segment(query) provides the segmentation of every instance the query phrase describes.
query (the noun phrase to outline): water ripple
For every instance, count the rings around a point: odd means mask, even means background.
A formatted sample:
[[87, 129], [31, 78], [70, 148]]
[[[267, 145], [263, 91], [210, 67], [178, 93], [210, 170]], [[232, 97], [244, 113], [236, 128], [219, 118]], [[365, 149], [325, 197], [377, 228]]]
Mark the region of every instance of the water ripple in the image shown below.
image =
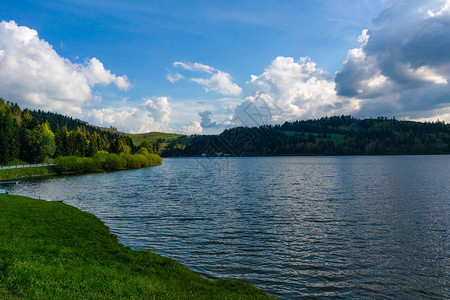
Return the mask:
[[400, 299], [423, 298], [450, 298], [448, 287], [450, 258], [449, 224], [450, 202], [450, 156], [387, 156], [383, 157], [295, 157], [198, 159], [165, 159], [161, 166], [131, 171], [66, 177], [26, 182], [16, 187], [12, 193], [53, 200], [62, 199], [69, 204], [93, 213], [101, 218], [122, 243], [136, 249], [148, 249], [173, 258], [208, 278], [231, 277], [245, 279], [280, 298], [383, 298]]

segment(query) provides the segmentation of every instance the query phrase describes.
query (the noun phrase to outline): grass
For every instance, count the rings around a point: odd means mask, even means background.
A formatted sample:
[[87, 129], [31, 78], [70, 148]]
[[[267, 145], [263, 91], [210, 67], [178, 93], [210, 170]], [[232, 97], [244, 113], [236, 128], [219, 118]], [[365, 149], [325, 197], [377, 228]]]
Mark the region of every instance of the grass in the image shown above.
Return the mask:
[[132, 134], [127, 134], [133, 141], [134, 145], [140, 145], [141, 142], [145, 139], [150, 142], [154, 143], [159, 139], [163, 139], [167, 141], [171, 141], [183, 135], [179, 134], [169, 133], [155, 132], [150, 132], [146, 133]]
[[7, 163], [5, 166], [9, 166], [22, 165], [26, 165], [30, 163], [21, 160], [17, 158], [15, 158], [15, 159]]
[[47, 167], [34, 167], [28, 168], [10, 169], [0, 170], [0, 181], [15, 180], [19, 180], [21, 179], [32, 178], [50, 176], [57, 175], [57, 173], [54, 167], [50, 166], [45, 166]]
[[114, 299], [119, 298], [142, 299], [266, 299], [270, 298], [264, 292], [242, 281], [228, 279], [213, 281], [204, 278], [173, 260], [148, 251], [136, 251], [119, 244], [115, 236], [111, 235], [107, 227], [95, 216], [62, 203], [49, 202], [18, 196], [0, 195], [0, 299], [28, 298], [35, 299]]

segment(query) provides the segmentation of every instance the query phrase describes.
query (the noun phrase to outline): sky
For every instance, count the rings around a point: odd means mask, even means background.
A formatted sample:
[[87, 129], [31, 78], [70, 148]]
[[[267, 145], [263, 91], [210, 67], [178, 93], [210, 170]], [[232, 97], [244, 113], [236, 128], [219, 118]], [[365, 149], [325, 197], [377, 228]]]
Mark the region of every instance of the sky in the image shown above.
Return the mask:
[[136, 133], [154, 131], [199, 134], [217, 133], [232, 126], [255, 126], [344, 114], [362, 118], [383, 116], [409, 120], [450, 122], [450, 0], [360, 0], [208, 1], [86, 1], [40, 1], [2, 0], [0, 6], [0, 97], [28, 108], [52, 111], [79, 118], [100, 126], [113, 126], [124, 132]]

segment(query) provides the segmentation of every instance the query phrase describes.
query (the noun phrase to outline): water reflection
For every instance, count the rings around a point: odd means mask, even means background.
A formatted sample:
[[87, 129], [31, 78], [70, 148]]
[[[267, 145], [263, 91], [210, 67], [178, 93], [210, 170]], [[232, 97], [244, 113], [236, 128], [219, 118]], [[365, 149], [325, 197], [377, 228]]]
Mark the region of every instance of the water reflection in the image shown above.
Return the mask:
[[380, 297], [403, 298], [432, 297], [448, 298], [449, 234], [449, 216], [450, 156], [395, 156], [391, 157], [275, 157], [271, 158], [165, 159], [162, 166], [131, 171], [59, 178], [21, 184], [13, 193], [49, 199], [64, 199], [67, 203], [93, 213], [102, 219], [119, 238], [121, 242], [134, 248], [146, 248], [174, 258], [191, 268], [214, 277], [233, 277], [246, 279], [280, 298], [294, 298], [299, 296]]

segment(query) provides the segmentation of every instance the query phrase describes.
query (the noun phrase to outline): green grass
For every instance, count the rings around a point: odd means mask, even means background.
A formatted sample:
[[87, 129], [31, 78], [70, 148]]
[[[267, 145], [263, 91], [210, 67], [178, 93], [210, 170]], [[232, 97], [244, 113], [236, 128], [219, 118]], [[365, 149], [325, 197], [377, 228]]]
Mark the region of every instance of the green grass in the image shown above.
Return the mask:
[[138, 146], [145, 139], [150, 142], [154, 143], [159, 139], [164, 139], [167, 141], [171, 141], [183, 135], [179, 134], [169, 133], [155, 132], [147, 132], [149, 133], [131, 134], [125, 134], [128, 136], [132, 139], [134, 144]]
[[22, 165], [26, 165], [30, 163], [21, 160], [17, 158], [15, 158], [15, 159], [7, 163], [5, 166], [9, 166]]
[[56, 175], [57, 173], [54, 167], [50, 166], [49, 166], [44, 167], [21, 168], [17, 169], [10, 169], [0, 170], [0, 181], [15, 180], [40, 177], [51, 176]]
[[110, 234], [108, 228], [97, 218], [93, 215], [61, 203], [49, 202], [18, 196], [0, 195], [0, 299], [30, 298], [35, 299], [116, 299], [120, 298], [135, 299], [269, 299], [265, 293], [242, 281], [228, 279], [213, 281], [204, 278], [173, 260], [148, 251], [140, 251], [132, 250], [118, 243], [116, 237]]

